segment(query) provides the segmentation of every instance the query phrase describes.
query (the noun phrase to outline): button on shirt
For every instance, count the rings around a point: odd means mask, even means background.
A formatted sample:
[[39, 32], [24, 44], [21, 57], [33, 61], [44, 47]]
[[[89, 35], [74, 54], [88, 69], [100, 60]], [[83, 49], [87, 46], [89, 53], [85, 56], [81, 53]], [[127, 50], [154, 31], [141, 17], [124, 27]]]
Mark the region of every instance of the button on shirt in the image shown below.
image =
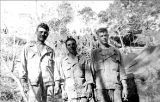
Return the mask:
[[120, 52], [116, 49], [112, 47], [107, 48], [103, 48], [101, 47], [99, 48], [98, 48], [92, 51], [91, 57], [92, 59], [92, 67], [94, 80], [96, 85], [96, 89], [114, 89], [120, 86], [120, 81], [127, 78], [126, 77], [125, 71], [123, 66], [123, 62]]

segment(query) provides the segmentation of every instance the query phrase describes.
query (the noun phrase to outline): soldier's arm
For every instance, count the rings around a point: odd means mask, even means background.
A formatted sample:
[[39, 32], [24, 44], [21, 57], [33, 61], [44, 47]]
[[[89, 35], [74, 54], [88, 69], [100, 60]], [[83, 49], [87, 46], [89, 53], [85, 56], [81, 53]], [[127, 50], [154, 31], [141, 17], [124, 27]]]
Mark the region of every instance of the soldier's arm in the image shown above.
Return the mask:
[[55, 62], [54, 67], [54, 80], [55, 86], [56, 88], [59, 84], [60, 77], [59, 76], [59, 71], [57, 67], [59, 66], [57, 65], [58, 63], [56, 58], [54, 61]]
[[91, 52], [91, 56], [90, 67], [93, 79], [94, 81], [94, 77], [96, 76], [95, 65], [94, 67], [96, 58], [95, 54], [96, 56], [96, 50], [92, 50]]
[[91, 69], [91, 60], [89, 59], [85, 61], [85, 77], [87, 85], [87, 90], [86, 90], [88, 93], [88, 97], [87, 95], [88, 99], [90, 97], [92, 97], [93, 91], [92, 90], [94, 86], [94, 83]]
[[127, 78], [126, 73], [124, 67], [124, 62], [122, 56], [122, 55], [118, 49], [117, 52], [117, 53], [119, 57], [118, 59], [119, 61], [118, 60], [119, 65], [120, 79], [123, 85], [123, 82], [125, 85], [125, 81]]
[[89, 59], [84, 62], [85, 64], [85, 77], [88, 85], [89, 84], [93, 84], [94, 83], [93, 80], [92, 72], [91, 67], [92, 69], [91, 64], [91, 60]]
[[19, 77], [21, 81], [21, 82], [26, 83], [27, 83], [28, 77], [27, 63], [27, 49], [26, 45], [23, 49], [23, 50], [21, 54], [21, 66], [19, 70]]
[[119, 65], [120, 71], [119, 69], [120, 73], [120, 79], [123, 87], [122, 96], [124, 99], [125, 100], [127, 100], [128, 94], [127, 81], [126, 82], [127, 79], [126, 72], [125, 72], [123, 59], [121, 54], [118, 50], [119, 58], [120, 56], [119, 60], [120, 58]]
[[[54, 84], [54, 66], [55, 64], [54, 55], [55, 57], [54, 53], [53, 48], [52, 50], [49, 46], [48, 49], [47, 48], [50, 58], [49, 56], [48, 65], [46, 68], [48, 72], [48, 76], [47, 74], [43, 74], [48, 78], [45, 79], [45, 76], [43, 80], [45, 84], [45, 85], [49, 86], [53, 86]], [[43, 73], [43, 71], [41, 72]]]
[[55, 94], [57, 94], [60, 89], [63, 89], [61, 88], [64, 83], [62, 80], [62, 68], [61, 70], [62, 64], [61, 65], [62, 61], [58, 59], [56, 59], [55, 62], [55, 69], [54, 73], [55, 77], [54, 75], [55, 81], [54, 79], [55, 83]]
[[[28, 76], [27, 63], [27, 48], [26, 45], [23, 49], [22, 53], [21, 54], [21, 65], [19, 69], [19, 76], [21, 85], [23, 89], [22, 90], [22, 94], [24, 98], [26, 98], [25, 95], [25, 93], [27, 93], [29, 89], [28, 80]], [[24, 95], [23, 93], [24, 91]]]

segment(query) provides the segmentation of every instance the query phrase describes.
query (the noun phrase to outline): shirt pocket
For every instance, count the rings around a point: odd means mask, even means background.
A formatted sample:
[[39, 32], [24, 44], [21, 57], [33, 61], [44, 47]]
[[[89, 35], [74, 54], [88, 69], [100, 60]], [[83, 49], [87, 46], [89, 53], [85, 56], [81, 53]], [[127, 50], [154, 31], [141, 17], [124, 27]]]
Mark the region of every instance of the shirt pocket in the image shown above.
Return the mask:
[[72, 67], [64, 63], [62, 67], [62, 69], [64, 72], [64, 74], [66, 78], [71, 77], [71, 73], [73, 73], [71, 71]]
[[111, 71], [111, 76], [114, 83], [117, 83], [119, 79], [119, 64], [115, 62], [114, 63], [111, 59], [110, 65]]
[[85, 73], [84, 75], [85, 71], [85, 67], [84, 66], [80, 64], [76, 64], [73, 68], [74, 68], [74, 76], [80, 78], [84, 77]]
[[115, 62], [111, 60], [110, 62], [110, 66], [111, 70], [115, 72], [119, 72], [119, 63]]
[[105, 66], [103, 61], [102, 60], [98, 60], [100, 61], [96, 62], [96, 72], [99, 73], [106, 71], [105, 70]]
[[31, 59], [33, 59], [36, 55], [36, 53], [32, 51], [31, 50], [28, 54], [28, 58]]
[[[50, 65], [49, 65], [49, 57], [48, 56], [46, 56], [40, 61], [41, 64], [40, 66], [41, 66], [41, 69], [42, 71], [47, 71], [48, 72], [48, 68], [49, 68], [49, 69], [51, 72], [53, 71]], [[47, 67], [49, 67], [47, 68]]]

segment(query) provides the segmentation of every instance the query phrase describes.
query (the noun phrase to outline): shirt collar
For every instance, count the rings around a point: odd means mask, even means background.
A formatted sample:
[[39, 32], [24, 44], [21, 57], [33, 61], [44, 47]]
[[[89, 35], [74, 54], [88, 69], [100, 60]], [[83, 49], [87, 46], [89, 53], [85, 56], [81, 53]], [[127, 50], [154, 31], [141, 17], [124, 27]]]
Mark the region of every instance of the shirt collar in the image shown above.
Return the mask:
[[100, 43], [100, 44], [99, 48], [104, 49], [110, 49], [108, 48], [113, 47], [109, 44], [108, 43], [109, 47], [105, 47], [104, 45]]
[[[69, 53], [67, 53], [65, 58], [64, 59], [65, 61], [69, 59], [70, 58]], [[80, 55], [78, 53], [75, 58], [76, 58], [77, 60]]]
[[[41, 57], [42, 56], [48, 52], [50, 51], [47, 49], [49, 49], [47, 45], [45, 44], [44, 43], [44, 47], [41, 53]], [[37, 49], [38, 44], [36, 43], [34, 46], [33, 50], [35, 51], [33, 52], [38, 52], [38, 47]]]

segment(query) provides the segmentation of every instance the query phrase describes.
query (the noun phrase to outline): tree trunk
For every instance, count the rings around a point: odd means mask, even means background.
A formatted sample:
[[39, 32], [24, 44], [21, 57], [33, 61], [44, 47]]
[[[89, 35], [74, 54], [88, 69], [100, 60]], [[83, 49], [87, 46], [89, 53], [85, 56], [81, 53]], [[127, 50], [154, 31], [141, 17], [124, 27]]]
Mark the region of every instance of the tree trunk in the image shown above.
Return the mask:
[[121, 36], [119, 31], [118, 30], [118, 35], [120, 39], [120, 42], [122, 46], [122, 50], [124, 51], [124, 47], [125, 47]]

